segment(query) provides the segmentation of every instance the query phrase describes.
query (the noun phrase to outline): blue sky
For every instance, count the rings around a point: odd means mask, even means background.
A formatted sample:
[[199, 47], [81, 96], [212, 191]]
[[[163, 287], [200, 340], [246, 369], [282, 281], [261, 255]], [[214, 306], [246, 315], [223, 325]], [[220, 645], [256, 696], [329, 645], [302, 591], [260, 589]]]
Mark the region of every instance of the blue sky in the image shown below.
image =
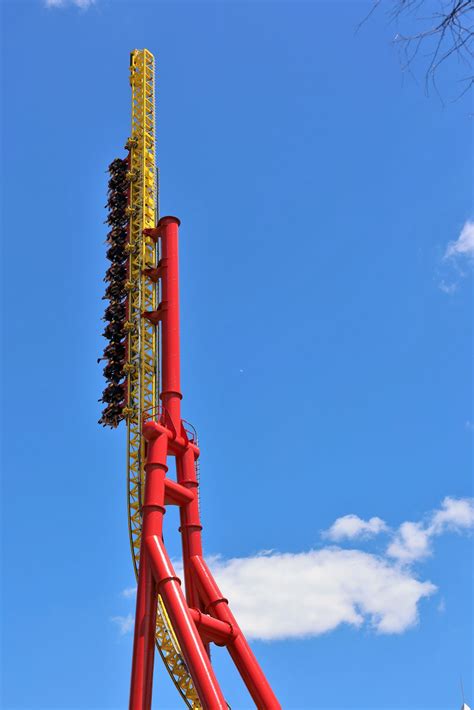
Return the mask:
[[[158, 59], [158, 161], [161, 172], [161, 212], [180, 216], [184, 416], [198, 428], [202, 449], [201, 477], [205, 548], [285, 709], [445, 710], [461, 706], [459, 679], [462, 674], [467, 702], [473, 703], [472, 454], [472, 263], [473, 251], [471, 100], [449, 101], [462, 71], [454, 64], [441, 74], [445, 102], [424, 92], [422, 74], [404, 77], [391, 39], [396, 31], [381, 11], [356, 35], [355, 28], [370, 7], [370, 2], [70, 2], [45, 4], [39, 1], [3, 2], [4, 102], [4, 388], [7, 404], [3, 419], [3, 707], [7, 710], [113, 710], [127, 706], [131, 648], [128, 618], [133, 611], [133, 579], [126, 520], [124, 430], [106, 431], [97, 424], [103, 375], [95, 360], [101, 353], [107, 164], [121, 152], [129, 131], [128, 51], [146, 46]], [[223, 653], [213, 657], [232, 708], [250, 708], [247, 695]], [[154, 707], [179, 708], [179, 699], [157, 659]], [[179, 552], [176, 515], [168, 514], [166, 542], [175, 558]]]

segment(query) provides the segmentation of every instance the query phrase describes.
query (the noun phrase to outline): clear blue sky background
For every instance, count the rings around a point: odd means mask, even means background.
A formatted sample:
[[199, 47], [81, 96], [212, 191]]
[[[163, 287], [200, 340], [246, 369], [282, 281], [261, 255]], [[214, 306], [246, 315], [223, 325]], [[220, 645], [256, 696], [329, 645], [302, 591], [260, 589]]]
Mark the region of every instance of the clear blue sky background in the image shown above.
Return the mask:
[[[134, 603], [120, 594], [133, 583], [126, 518], [125, 430], [107, 431], [98, 426], [103, 375], [95, 360], [101, 353], [107, 164], [119, 154], [129, 133], [128, 51], [147, 46], [158, 62], [158, 160], [162, 178], [161, 211], [181, 217], [182, 320], [184, 416], [198, 427], [203, 450], [201, 473], [206, 553], [245, 557], [267, 548], [294, 553], [321, 546], [320, 532], [342, 515], [379, 516], [394, 527], [438, 507], [444, 496], [472, 496], [471, 330], [472, 280], [467, 263], [455, 269], [442, 256], [471, 215], [472, 157], [468, 98], [444, 105], [409, 77], [403, 81], [396, 52], [389, 42], [395, 31], [380, 12], [356, 36], [355, 27], [371, 6], [369, 2], [97, 2], [85, 12], [73, 6], [46, 8], [39, 0], [3, 3], [4, 99], [4, 389], [7, 403], [3, 420], [3, 709], [105, 710], [127, 706], [131, 642], [110, 619], [130, 612]], [[468, 535], [446, 535], [436, 540], [434, 553], [413, 574], [438, 586], [438, 593], [420, 602], [418, 624], [399, 635], [379, 635], [366, 624], [359, 629], [344, 624], [322, 636], [252, 644], [285, 709], [446, 710], [460, 706], [459, 675], [463, 675], [467, 701], [472, 700], [472, 547]], [[220, 653], [215, 659], [233, 709], [251, 707], [245, 692]], [[157, 659], [155, 708], [179, 708], [179, 698]], [[166, 538], [173, 554], [179, 554], [177, 535]], [[447, 69], [443, 79], [456, 81], [459, 71]], [[448, 282], [458, 285], [451, 294], [439, 287]]]

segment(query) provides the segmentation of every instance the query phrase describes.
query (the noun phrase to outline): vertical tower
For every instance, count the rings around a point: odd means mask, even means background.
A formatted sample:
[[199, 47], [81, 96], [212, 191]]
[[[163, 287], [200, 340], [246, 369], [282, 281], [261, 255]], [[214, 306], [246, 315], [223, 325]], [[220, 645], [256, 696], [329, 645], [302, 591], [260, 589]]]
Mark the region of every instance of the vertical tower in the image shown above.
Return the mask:
[[[226, 646], [257, 707], [266, 710], [277, 710], [280, 706], [203, 557], [198, 492], [197, 462], [200, 454], [196, 432], [181, 416], [178, 245], [179, 220], [175, 217], [158, 218], [155, 152], [155, 71], [153, 55], [146, 49], [131, 52], [130, 79], [132, 94], [132, 131], [126, 145], [129, 158], [114, 160], [110, 167], [109, 198], [109, 258], [113, 262], [106, 275], [108, 305], [104, 335], [111, 341], [104, 351], [107, 362], [104, 372], [109, 382], [102, 398], [106, 405], [101, 422], [114, 427], [124, 418], [127, 423], [127, 474], [129, 526], [132, 555], [138, 581], [130, 699], [130, 710], [147, 710], [151, 707], [155, 645], [182, 698], [188, 707], [215, 710], [228, 707], [211, 665], [210, 644]], [[163, 519], [168, 505], [179, 506], [183, 561], [184, 591], [168, 556], [163, 537]], [[168, 461], [175, 459], [176, 479], [168, 476]]]
[[[127, 334], [127, 361], [125, 365], [127, 392], [124, 414], [127, 422], [127, 477], [128, 511], [130, 542], [135, 572], [138, 579], [142, 517], [142, 510], [145, 476], [145, 443], [142, 433], [143, 418], [155, 412], [159, 402], [159, 325], [143, 317], [143, 312], [152, 311], [157, 307], [159, 292], [157, 273], [158, 252], [156, 240], [144, 234], [144, 229], [155, 227], [157, 219], [158, 192], [156, 164], [155, 75], [155, 59], [147, 49], [132, 51], [130, 58], [130, 81], [132, 97], [131, 135], [127, 142], [129, 169], [129, 245], [128, 278], [126, 284], [128, 292], [128, 315], [125, 327]], [[168, 672], [188, 707], [197, 707], [197, 695], [163, 604], [159, 597], [155, 630], [156, 644]]]

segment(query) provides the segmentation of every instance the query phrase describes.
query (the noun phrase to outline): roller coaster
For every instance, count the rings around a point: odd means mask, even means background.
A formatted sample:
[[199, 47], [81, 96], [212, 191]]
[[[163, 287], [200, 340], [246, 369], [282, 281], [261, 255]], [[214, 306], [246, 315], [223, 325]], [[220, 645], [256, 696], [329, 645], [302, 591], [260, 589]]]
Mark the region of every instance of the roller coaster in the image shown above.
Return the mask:
[[[137, 582], [137, 592], [129, 709], [150, 710], [152, 701], [155, 647], [186, 707], [215, 710], [229, 708], [211, 663], [210, 644], [226, 647], [257, 708], [275, 710], [281, 707], [204, 559], [202, 549], [197, 470], [200, 451], [196, 430], [181, 417], [178, 255], [179, 220], [173, 216], [158, 217], [158, 186], [155, 152], [155, 59], [147, 49], [132, 51], [130, 59], [130, 81], [132, 97], [131, 133], [126, 145], [127, 157], [115, 159], [109, 166], [107, 258], [111, 262], [105, 276], [105, 326], [104, 373], [107, 383], [102, 396], [104, 406], [100, 423], [115, 428], [125, 421], [127, 428], [127, 490], [130, 545]], [[168, 505], [179, 506], [182, 545], [184, 590], [170, 560], [163, 540], [163, 518]], [[175, 458], [176, 480], [167, 476], [169, 458]]]

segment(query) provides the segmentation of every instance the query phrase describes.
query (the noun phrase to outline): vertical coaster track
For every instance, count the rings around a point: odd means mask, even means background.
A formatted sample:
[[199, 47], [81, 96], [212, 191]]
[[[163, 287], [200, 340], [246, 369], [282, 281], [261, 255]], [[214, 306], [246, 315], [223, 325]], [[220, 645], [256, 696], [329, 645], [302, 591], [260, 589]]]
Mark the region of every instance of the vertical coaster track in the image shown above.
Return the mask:
[[[159, 399], [159, 379], [158, 364], [159, 328], [141, 315], [145, 312], [155, 310], [158, 302], [158, 287], [154, 272], [157, 266], [157, 245], [153, 239], [142, 234], [144, 229], [155, 227], [157, 220], [157, 187], [155, 153], [155, 68], [153, 55], [146, 49], [131, 52], [130, 81], [132, 93], [132, 121], [131, 134], [126, 146], [129, 152], [129, 198], [127, 211], [129, 215], [129, 262], [126, 286], [128, 293], [128, 315], [125, 324], [127, 335], [127, 360], [124, 367], [127, 377], [127, 392], [124, 412], [127, 422], [127, 487], [130, 542], [135, 572], [138, 577], [142, 519], [142, 497], [144, 486], [144, 442], [141, 431], [144, 414], [156, 411]], [[159, 596], [156, 629], [156, 644], [168, 672], [188, 707], [199, 708], [200, 704], [190, 676], [163, 604]]]

